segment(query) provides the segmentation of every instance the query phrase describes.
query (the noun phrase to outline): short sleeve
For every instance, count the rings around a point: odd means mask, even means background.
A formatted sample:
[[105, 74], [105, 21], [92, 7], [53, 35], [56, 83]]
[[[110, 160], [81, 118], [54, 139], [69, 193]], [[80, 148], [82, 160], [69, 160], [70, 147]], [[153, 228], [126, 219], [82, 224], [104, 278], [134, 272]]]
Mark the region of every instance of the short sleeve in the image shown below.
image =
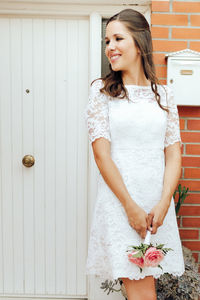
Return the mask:
[[166, 147], [173, 144], [178, 141], [180, 142], [180, 146], [182, 146], [182, 143], [180, 135], [179, 115], [178, 114], [177, 106], [174, 102], [174, 95], [173, 91], [170, 87], [166, 86], [167, 88], [167, 107], [169, 111], [169, 113], [167, 113], [167, 123], [165, 135], [164, 147]]
[[109, 116], [108, 97], [104, 94], [100, 92], [100, 88], [102, 87], [102, 82], [101, 80], [97, 80], [90, 86], [89, 95], [89, 100], [87, 105], [84, 111], [84, 116], [88, 132], [89, 140], [90, 144], [100, 137], [104, 137], [105, 138], [111, 142], [110, 130], [109, 125]]

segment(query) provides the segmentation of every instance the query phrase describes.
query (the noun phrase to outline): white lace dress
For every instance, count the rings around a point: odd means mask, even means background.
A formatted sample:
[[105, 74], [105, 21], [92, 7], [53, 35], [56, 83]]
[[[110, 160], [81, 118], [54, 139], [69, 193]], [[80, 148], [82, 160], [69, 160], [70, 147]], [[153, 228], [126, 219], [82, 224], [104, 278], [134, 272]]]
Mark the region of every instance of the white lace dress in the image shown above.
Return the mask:
[[[102, 86], [102, 80], [96, 80], [90, 88], [89, 101], [84, 111], [84, 115], [89, 136], [90, 145], [97, 138], [103, 137], [111, 141], [111, 156], [119, 170], [125, 184], [133, 200], [148, 213], [160, 200], [162, 192], [165, 164], [164, 148], [176, 142], [181, 142], [177, 107], [174, 103], [172, 90], [167, 86], [158, 85], [158, 90], [161, 96], [161, 104], [168, 105], [169, 113], [161, 109], [155, 99], [150, 86], [125, 85], [129, 94], [130, 102], [126, 99], [113, 98], [98, 91]], [[158, 228], [157, 233], [151, 236], [151, 243], [165, 244], [166, 248], [171, 248], [175, 251], [169, 251], [160, 264], [164, 271], [157, 267], [145, 267], [141, 274], [139, 268], [128, 260], [126, 249], [130, 245], [138, 245], [143, 241], [139, 235], [129, 224], [127, 216], [123, 206], [99, 173], [98, 180], [98, 189], [91, 227], [86, 266], [86, 274], [94, 274], [104, 279], [112, 280], [123, 277], [137, 280], [153, 274], [154, 279], [167, 272], [174, 275], [181, 276], [185, 270], [181, 243], [177, 223], [173, 198], [162, 226]]]

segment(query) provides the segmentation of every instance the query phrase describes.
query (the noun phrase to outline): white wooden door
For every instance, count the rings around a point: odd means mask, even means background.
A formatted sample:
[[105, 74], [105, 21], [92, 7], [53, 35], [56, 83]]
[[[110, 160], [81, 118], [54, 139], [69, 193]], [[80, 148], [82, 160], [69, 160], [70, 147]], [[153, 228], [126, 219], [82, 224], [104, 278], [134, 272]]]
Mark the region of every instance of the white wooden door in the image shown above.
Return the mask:
[[[87, 250], [87, 140], [82, 113], [88, 98], [88, 63], [89, 21], [85, 18], [58, 19], [40, 18], [5, 18], [0, 18], [0, 197], [0, 297], [6, 296], [12, 297], [17, 296], [21, 299], [33, 296], [51, 298], [86, 298], [87, 294], [86, 277], [84, 273]], [[35, 165], [29, 168], [22, 165], [22, 158], [28, 154], [34, 155]]]

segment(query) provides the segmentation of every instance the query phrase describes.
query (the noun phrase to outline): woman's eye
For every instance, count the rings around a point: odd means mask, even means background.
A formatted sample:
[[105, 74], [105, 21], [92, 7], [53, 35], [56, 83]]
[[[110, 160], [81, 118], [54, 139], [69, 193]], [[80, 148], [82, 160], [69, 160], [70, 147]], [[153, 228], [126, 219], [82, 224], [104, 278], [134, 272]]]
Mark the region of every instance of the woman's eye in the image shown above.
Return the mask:
[[[122, 40], [124, 38], [116, 37], [116, 41]], [[107, 46], [109, 43], [108, 39], [105, 43]]]

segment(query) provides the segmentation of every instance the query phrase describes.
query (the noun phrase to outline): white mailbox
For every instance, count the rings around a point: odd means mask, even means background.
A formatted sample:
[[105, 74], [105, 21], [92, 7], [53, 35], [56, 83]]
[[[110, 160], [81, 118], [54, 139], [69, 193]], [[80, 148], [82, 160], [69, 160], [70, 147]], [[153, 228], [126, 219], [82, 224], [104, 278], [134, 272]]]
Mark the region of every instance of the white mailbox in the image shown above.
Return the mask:
[[174, 99], [176, 104], [179, 105], [200, 106], [200, 52], [194, 51], [189, 49], [185, 49], [180, 51], [170, 53], [166, 55], [167, 63], [167, 84], [173, 89], [174, 93]]

